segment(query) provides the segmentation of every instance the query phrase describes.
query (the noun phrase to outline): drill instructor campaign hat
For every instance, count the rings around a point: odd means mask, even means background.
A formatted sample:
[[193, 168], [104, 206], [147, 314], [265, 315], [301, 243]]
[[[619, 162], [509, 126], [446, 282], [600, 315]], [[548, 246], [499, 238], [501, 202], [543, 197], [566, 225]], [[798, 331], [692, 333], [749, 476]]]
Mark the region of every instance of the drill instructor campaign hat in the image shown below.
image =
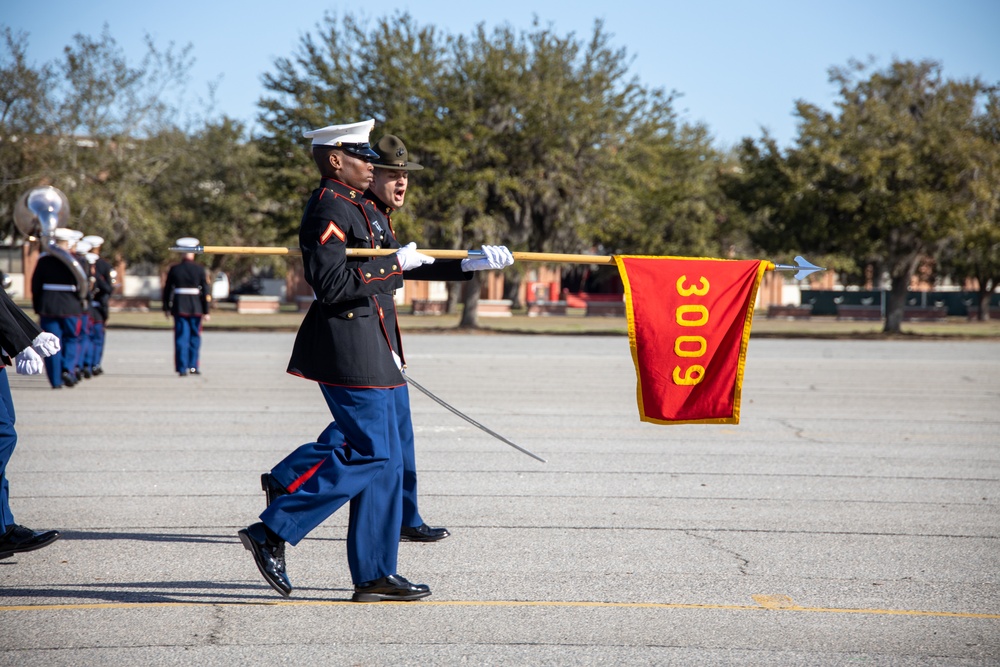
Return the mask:
[[374, 145], [374, 150], [379, 156], [371, 162], [374, 167], [395, 170], [422, 170], [424, 167], [418, 163], [408, 161], [408, 152], [403, 142], [396, 135], [386, 134]]
[[334, 125], [305, 132], [302, 136], [312, 139], [312, 146], [329, 146], [339, 148], [359, 158], [370, 162], [380, 156], [370, 148], [369, 136], [374, 124], [374, 119], [350, 124]]

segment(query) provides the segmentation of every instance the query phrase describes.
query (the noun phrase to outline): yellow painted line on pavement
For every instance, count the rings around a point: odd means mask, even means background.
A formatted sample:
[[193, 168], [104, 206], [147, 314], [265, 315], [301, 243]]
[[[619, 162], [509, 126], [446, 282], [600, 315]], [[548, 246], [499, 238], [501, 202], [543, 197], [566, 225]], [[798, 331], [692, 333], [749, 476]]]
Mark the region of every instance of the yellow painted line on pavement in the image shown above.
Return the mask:
[[1000, 614], [896, 609], [803, 607], [794, 604], [789, 596], [777, 595], [754, 595], [755, 605], [618, 602], [552, 601], [434, 601], [359, 603], [348, 600], [289, 600], [258, 602], [174, 602], [98, 603], [0, 606], [0, 612], [22, 611], [122, 609], [153, 609], [177, 607], [244, 606], [292, 606], [297, 607], [318, 606], [361, 606], [368, 604], [422, 607], [431, 606], [502, 607], [585, 608], [596, 608], [688, 610], [771, 611], [840, 614], [857, 614], [1000, 620]]
[[759, 594], [751, 596], [758, 605], [767, 609], [790, 609], [795, 607], [794, 603], [790, 597], [786, 595], [765, 595]]

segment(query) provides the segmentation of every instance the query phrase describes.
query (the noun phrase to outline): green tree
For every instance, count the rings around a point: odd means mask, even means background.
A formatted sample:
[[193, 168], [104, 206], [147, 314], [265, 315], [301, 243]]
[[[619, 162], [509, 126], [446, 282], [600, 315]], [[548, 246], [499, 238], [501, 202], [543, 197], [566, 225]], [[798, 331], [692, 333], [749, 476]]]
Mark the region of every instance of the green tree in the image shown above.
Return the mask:
[[[256, 143], [245, 141], [245, 129], [240, 122], [223, 117], [187, 134], [178, 130], [160, 134], [150, 141], [172, 144], [175, 154], [168, 168], [156, 177], [150, 189], [151, 202], [163, 219], [163, 229], [168, 245], [180, 236], [196, 236], [211, 245], [270, 246], [279, 243], [278, 232], [271, 219], [276, 207], [265, 195], [267, 189]], [[210, 269], [227, 271], [236, 282], [248, 279], [255, 270], [267, 269], [282, 274], [286, 263], [276, 258], [262, 259], [256, 255], [210, 255]], [[170, 258], [163, 244], [161, 260]]]
[[190, 47], [158, 49], [147, 36], [145, 54], [137, 66], [130, 63], [106, 26], [98, 39], [78, 33], [64, 50], [63, 59], [34, 68], [28, 65], [24, 56], [27, 37], [5, 30], [5, 53], [0, 70], [5, 79], [3, 125], [0, 131], [2, 150], [12, 149], [15, 159], [5, 165], [2, 199], [4, 207], [29, 188], [48, 183], [65, 191], [71, 203], [71, 226], [106, 237], [108, 249], [132, 262], [159, 259], [166, 244], [163, 220], [150, 200], [150, 186], [178, 154], [176, 142], [156, 140], [158, 136], [176, 131], [177, 107], [169, 102], [180, 90], [191, 64]]
[[[535, 24], [529, 32], [503, 26], [490, 30], [481, 24], [470, 36], [450, 36], [416, 24], [407, 13], [377, 20], [374, 27], [352, 18], [326, 17], [317, 36], [305, 36], [295, 57], [276, 60], [276, 71], [263, 79], [270, 94], [261, 101], [265, 161], [287, 213], [283, 230], [291, 239], [297, 226], [299, 210], [314, 182], [301, 131], [326, 124], [372, 117], [377, 121], [373, 139], [387, 132], [400, 135], [426, 169], [413, 175], [414, 188], [398, 218], [397, 231], [402, 238], [441, 247], [464, 248], [500, 242], [515, 250], [576, 252], [593, 244], [598, 230], [633, 225], [637, 215], [621, 204], [623, 169], [641, 170], [626, 159], [636, 131], [653, 138], [661, 148], [661, 162], [669, 162], [677, 142], [689, 141], [704, 158], [708, 136], [678, 127], [670, 95], [646, 88], [629, 75], [630, 60], [625, 50], [614, 47], [599, 21], [586, 41]], [[478, 275], [465, 292], [462, 326], [477, 326]], [[711, 171], [711, 166], [699, 172], [677, 164], [693, 184]], [[519, 266], [504, 275], [516, 287]], [[679, 199], [680, 185], [671, 195]]]
[[[465, 234], [471, 245], [497, 238], [512, 248], [540, 252], [579, 252], [606, 237], [603, 230], [627, 228], [636, 218], [636, 212], [621, 204], [626, 175], [640, 173], [633, 160], [638, 134], [667, 145], [677, 130], [672, 94], [646, 87], [628, 73], [631, 61], [625, 49], [612, 46], [612, 37], [598, 20], [587, 39], [560, 35], [536, 22], [531, 31], [517, 32], [505, 25], [488, 32], [481, 25], [470, 39], [455, 41], [456, 95], [448, 111], [465, 142], [461, 147], [463, 168], [453, 189], [476, 195], [461, 212], [466, 221]], [[517, 288], [516, 270], [505, 273], [512, 291]], [[462, 326], [475, 326], [474, 311], [463, 317]]]
[[1000, 284], [1000, 94], [995, 87], [989, 90], [986, 103], [964, 145], [968, 150], [970, 167], [965, 171], [963, 189], [966, 196], [967, 213], [962, 227], [949, 244], [942, 258], [941, 271], [961, 282], [971, 280], [976, 284], [978, 293], [976, 308], [979, 321], [990, 320], [990, 298]]
[[4, 236], [14, 236], [13, 214], [14, 206], [19, 196], [32, 187], [40, 184], [58, 144], [49, 135], [49, 124], [53, 118], [52, 101], [48, 93], [54, 86], [55, 73], [50, 65], [36, 67], [29, 63], [26, 53], [28, 41], [24, 33], [14, 33], [8, 26], [0, 29], [0, 214], [4, 222]]
[[627, 215], [593, 217], [587, 226], [587, 237], [617, 253], [658, 255], [731, 256], [747, 254], [751, 251], [742, 233], [742, 214], [720, 187], [720, 174], [734, 168], [733, 160], [713, 148], [707, 127], [677, 123], [665, 129], [648, 130], [641, 127], [633, 130], [629, 143], [622, 149], [619, 173], [623, 176], [610, 205], [627, 211]]
[[[399, 134], [414, 154], [433, 169], [437, 163], [432, 159], [439, 134], [435, 119], [441, 94], [439, 86], [445, 42], [433, 27], [420, 27], [406, 14], [380, 18], [372, 28], [368, 22], [348, 16], [326, 15], [313, 34], [304, 35], [294, 56], [275, 60], [275, 69], [261, 78], [268, 93], [259, 101], [259, 120], [264, 131], [259, 140], [262, 166], [268, 174], [273, 197], [280, 205], [275, 217], [281, 236], [290, 242], [296, 239], [302, 205], [318, 181], [308, 150], [309, 142], [301, 137], [305, 131], [327, 125], [373, 118], [377, 121], [372, 141], [387, 133]], [[425, 172], [421, 172], [421, 185], [408, 194], [407, 206], [400, 212], [396, 231], [403, 237], [419, 238], [420, 227], [413, 221], [421, 199]]]
[[967, 214], [964, 175], [971, 164], [965, 146], [985, 89], [978, 80], [958, 81], [943, 79], [938, 62], [895, 61], [885, 70], [872, 70], [870, 64], [852, 62], [848, 67], [831, 69], [830, 81], [838, 86], [839, 98], [832, 113], [800, 100], [796, 112], [800, 118], [799, 133], [795, 146], [782, 155], [766, 136], [759, 145], [747, 140], [741, 150], [742, 172], [725, 186], [754, 220], [752, 239], [768, 251], [781, 252], [796, 244], [800, 251], [840, 254], [850, 258], [857, 267], [874, 267], [876, 281], [884, 270], [890, 281], [890, 295], [884, 332], [899, 333], [908, 288], [920, 263], [937, 258], [961, 229]]
[[106, 26], [99, 38], [78, 34], [65, 50], [63, 61], [57, 66], [63, 83], [57, 91], [61, 169], [58, 177], [75, 207], [71, 225], [104, 236], [111, 248], [131, 262], [159, 260], [168, 243], [163, 217], [151, 201], [150, 190], [156, 180], [181, 153], [181, 147], [165, 138], [176, 132], [177, 107], [169, 102], [185, 82], [192, 63], [189, 46], [176, 51], [172, 45], [160, 51], [147, 35], [146, 52], [137, 65], [131, 64]]

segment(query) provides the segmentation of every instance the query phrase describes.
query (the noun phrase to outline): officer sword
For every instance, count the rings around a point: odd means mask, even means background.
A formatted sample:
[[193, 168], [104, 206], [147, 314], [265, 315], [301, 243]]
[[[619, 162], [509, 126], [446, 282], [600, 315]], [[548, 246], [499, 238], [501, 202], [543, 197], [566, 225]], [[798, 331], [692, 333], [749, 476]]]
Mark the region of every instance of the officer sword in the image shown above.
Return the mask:
[[514, 443], [473, 419], [449, 404], [431, 392], [404, 373], [404, 377], [406, 381], [435, 402], [479, 429], [510, 446], [527, 455], [545, 464], [546, 460]]

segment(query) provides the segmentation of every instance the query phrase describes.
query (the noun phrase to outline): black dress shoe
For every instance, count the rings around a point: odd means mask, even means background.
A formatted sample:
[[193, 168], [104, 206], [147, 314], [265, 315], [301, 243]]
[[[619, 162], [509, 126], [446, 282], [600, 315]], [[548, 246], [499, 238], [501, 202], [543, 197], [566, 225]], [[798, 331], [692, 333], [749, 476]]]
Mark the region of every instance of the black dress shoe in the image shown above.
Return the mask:
[[47, 531], [34, 531], [21, 525], [13, 524], [0, 538], [0, 560], [18, 553], [31, 551], [45, 547], [59, 538], [59, 533], [53, 530]]
[[87, 379], [91, 379], [92, 377], [92, 371], [90, 367], [83, 367], [81, 371], [83, 378]]
[[102, 374], [103, 373], [103, 369], [99, 366], [93, 366], [92, 369], [92, 373], [95, 377]]
[[402, 527], [400, 534], [400, 541], [425, 542], [430, 542], [437, 541], [449, 536], [450, 532], [445, 528], [433, 528], [424, 523], [419, 526], [413, 527]]
[[423, 584], [413, 584], [398, 574], [394, 574], [369, 582], [356, 585], [352, 600], [356, 602], [399, 601], [406, 601], [419, 599], [429, 596], [431, 592], [428, 586]]
[[190, 368], [188, 372], [193, 375], [199, 375], [201, 374], [198, 368]]
[[62, 371], [61, 377], [63, 384], [68, 387], [72, 387], [76, 384], [76, 380], [74, 376], [68, 371]]
[[264, 524], [259, 522], [237, 532], [245, 548], [252, 552], [256, 564], [261, 574], [270, 586], [284, 597], [288, 597], [292, 591], [292, 586], [285, 571], [284, 542], [280, 540], [276, 542], [269, 539]]
[[261, 486], [266, 495], [266, 505], [268, 506], [276, 499], [281, 496], [289, 494], [287, 489], [280, 484], [270, 473], [263, 473], [261, 476]]

